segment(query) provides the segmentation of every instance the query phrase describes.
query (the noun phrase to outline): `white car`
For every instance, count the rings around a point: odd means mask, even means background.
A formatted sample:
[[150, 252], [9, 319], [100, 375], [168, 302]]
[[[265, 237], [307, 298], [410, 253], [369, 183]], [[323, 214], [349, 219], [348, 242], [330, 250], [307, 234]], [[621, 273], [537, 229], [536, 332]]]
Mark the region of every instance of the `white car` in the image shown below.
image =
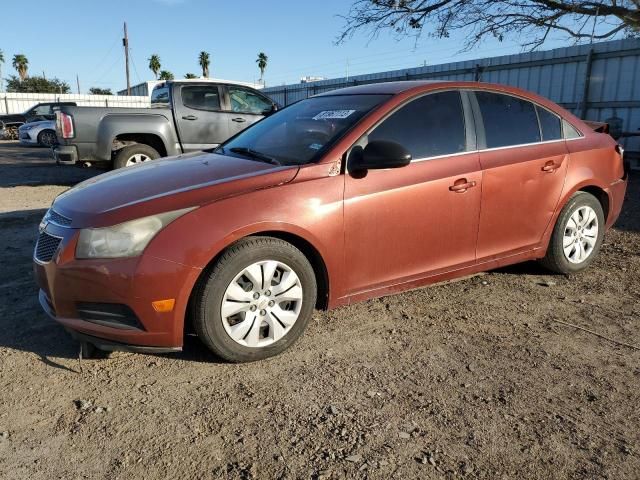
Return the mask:
[[18, 134], [19, 140], [22, 145], [36, 145], [50, 147], [58, 143], [55, 130], [55, 120], [44, 120], [34, 122], [26, 123], [20, 126], [18, 130]]

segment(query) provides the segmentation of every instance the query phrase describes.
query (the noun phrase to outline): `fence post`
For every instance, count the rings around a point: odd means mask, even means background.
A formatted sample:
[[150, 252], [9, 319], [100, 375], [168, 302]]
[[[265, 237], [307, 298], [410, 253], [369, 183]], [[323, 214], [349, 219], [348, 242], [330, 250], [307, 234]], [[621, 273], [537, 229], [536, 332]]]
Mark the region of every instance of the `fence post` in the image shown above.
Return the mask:
[[592, 68], [594, 51], [592, 47], [588, 53], [586, 60], [585, 78], [585, 82], [581, 101], [579, 107], [576, 112], [582, 120], [585, 118], [588, 106], [588, 101]]
[[6, 95], [5, 95], [4, 99], [5, 107], [5, 113], [7, 114], [11, 113], [9, 111], [8, 99]]
[[286, 86], [284, 89], [284, 106], [287, 106], [288, 104], [288, 90]]

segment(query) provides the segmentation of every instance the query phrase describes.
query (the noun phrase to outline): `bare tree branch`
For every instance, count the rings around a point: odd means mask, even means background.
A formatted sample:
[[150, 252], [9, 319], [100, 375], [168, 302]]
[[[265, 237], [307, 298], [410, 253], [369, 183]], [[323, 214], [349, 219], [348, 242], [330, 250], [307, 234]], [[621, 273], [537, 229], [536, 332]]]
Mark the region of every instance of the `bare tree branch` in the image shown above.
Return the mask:
[[391, 31], [398, 37], [414, 36], [417, 40], [423, 33], [438, 38], [448, 37], [454, 31], [464, 31], [469, 35], [462, 49], [469, 49], [488, 37], [496, 38], [501, 41], [507, 36], [516, 37], [524, 48], [535, 49], [545, 43], [552, 32], [558, 32], [576, 40], [591, 37], [591, 26], [599, 28], [592, 38], [600, 40], [609, 39], [621, 33], [631, 36], [640, 36], [640, 0], [571, 0], [567, 1], [551, 0], [355, 0], [348, 14], [344, 17], [345, 25], [337, 39], [338, 43], [344, 42], [358, 31], [367, 31], [373, 39], [382, 31]]

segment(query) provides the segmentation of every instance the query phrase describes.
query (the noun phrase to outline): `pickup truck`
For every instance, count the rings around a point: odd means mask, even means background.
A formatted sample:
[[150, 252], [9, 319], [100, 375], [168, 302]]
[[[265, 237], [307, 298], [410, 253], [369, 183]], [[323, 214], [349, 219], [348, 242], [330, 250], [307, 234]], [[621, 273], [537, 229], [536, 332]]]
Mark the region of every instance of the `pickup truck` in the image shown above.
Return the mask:
[[110, 162], [114, 168], [120, 168], [166, 156], [212, 148], [279, 108], [273, 101], [256, 90], [243, 85], [201, 80], [176, 80], [158, 84], [151, 93], [151, 108], [62, 107], [57, 113], [56, 130], [59, 144], [52, 150], [58, 164], [87, 164]]
[[0, 138], [5, 138], [11, 140], [18, 140], [18, 128], [23, 124], [36, 121], [51, 120], [55, 120], [55, 111], [62, 106], [75, 106], [76, 102], [43, 102], [35, 105], [22, 113], [0, 115]]

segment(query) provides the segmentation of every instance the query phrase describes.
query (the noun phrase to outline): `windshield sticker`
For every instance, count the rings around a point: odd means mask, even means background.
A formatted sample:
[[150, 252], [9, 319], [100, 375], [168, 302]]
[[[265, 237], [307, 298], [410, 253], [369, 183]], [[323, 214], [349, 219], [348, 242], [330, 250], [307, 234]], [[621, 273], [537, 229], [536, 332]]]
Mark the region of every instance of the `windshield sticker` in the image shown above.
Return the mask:
[[318, 150], [321, 149], [323, 145], [318, 143], [314, 143], [308, 146], [310, 147], [307, 147], [314, 150]]
[[314, 116], [312, 120], [336, 119], [343, 119], [348, 117], [357, 110], [331, 110], [329, 111], [323, 111]]

